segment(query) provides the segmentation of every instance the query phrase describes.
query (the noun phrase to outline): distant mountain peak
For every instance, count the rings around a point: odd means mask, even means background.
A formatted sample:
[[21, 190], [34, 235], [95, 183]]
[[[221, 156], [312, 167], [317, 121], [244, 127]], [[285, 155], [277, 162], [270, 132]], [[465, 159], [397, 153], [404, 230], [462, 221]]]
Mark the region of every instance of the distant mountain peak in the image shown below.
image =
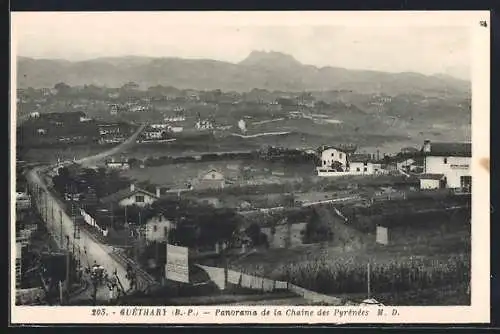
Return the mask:
[[292, 56], [281, 52], [273, 51], [260, 51], [254, 50], [242, 61], [239, 64], [247, 66], [269, 66], [267, 65], [276, 66], [300, 66], [303, 65]]

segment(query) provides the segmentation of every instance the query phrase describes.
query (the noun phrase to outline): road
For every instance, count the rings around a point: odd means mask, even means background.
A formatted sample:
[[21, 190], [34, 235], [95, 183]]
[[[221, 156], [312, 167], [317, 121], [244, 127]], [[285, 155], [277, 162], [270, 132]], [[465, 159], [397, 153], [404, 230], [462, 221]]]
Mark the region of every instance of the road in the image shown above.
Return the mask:
[[[34, 204], [46, 223], [48, 229], [54, 237], [56, 241], [61, 249], [75, 249], [75, 255], [80, 258], [81, 263], [91, 266], [92, 264], [96, 263], [104, 267], [106, 271], [110, 274], [116, 271], [117, 275], [126, 291], [130, 288], [129, 282], [126, 278], [126, 267], [127, 261], [121, 257], [115, 255], [112, 247], [104, 244], [97, 239], [92, 233], [85, 229], [81, 229], [79, 238], [75, 238], [74, 233], [74, 225], [71, 217], [67, 215], [64, 209], [65, 205], [50, 192], [41, 173], [55, 166], [38, 166], [29, 171], [26, 176], [32, 191]], [[92, 163], [105, 157], [119, 152], [135, 141], [140, 132], [144, 129], [145, 125], [142, 125], [129, 139], [120, 145], [102, 153], [89, 157], [78, 160], [77, 163], [84, 164]], [[98, 298], [105, 298], [110, 295], [107, 287], [103, 286], [98, 289]], [[154, 280], [141, 271], [141, 283], [146, 284], [154, 284]], [[63, 165], [70, 164], [74, 162], [64, 162]]]

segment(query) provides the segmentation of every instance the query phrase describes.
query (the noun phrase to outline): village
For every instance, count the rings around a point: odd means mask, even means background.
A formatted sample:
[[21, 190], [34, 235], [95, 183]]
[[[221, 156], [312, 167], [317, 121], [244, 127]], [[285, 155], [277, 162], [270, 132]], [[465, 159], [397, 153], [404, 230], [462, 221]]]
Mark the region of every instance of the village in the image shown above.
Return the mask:
[[[346, 89], [326, 92], [287, 92], [258, 89], [240, 93], [155, 86], [144, 89], [131, 81], [118, 88], [56, 84], [53, 88], [21, 89], [17, 91], [19, 122], [17, 130], [17, 253], [16, 262], [19, 303], [93, 304], [106, 303], [201, 303], [208, 294], [218, 303], [289, 302], [296, 305], [322, 303], [334, 305], [438, 303], [466, 304], [470, 294], [468, 282], [470, 263], [471, 142], [443, 140], [456, 132], [445, 116], [442, 128], [425, 130], [408, 116], [379, 116], [389, 110], [409, 108], [429, 108], [442, 100], [416, 95], [358, 94]], [[174, 270], [171, 255], [182, 258], [184, 265]], [[450, 101], [445, 107], [462, 108], [463, 101]]]
[[[114, 254], [135, 260], [144, 271], [159, 281], [165, 278], [166, 250], [167, 244], [188, 247], [190, 261], [206, 266], [222, 266], [230, 259], [233, 269], [249, 270], [253, 265], [246, 265], [245, 261], [267, 254], [327, 243], [348, 251], [381, 245], [396, 247], [426, 226], [422, 225], [408, 235], [408, 225], [392, 222], [391, 214], [401, 215], [405, 207], [416, 214], [436, 207], [440, 226], [465, 223], [456, 221], [456, 215], [442, 217], [438, 214], [456, 206], [460, 210], [470, 206], [471, 178], [470, 169], [471, 143], [444, 143], [425, 140], [420, 148], [406, 147], [392, 155], [356, 154], [357, 146], [348, 144], [328, 145], [304, 151], [275, 148], [250, 152], [210, 154], [166, 159], [160, 166], [148, 166], [148, 161], [128, 158], [122, 154], [103, 160], [94, 166], [82, 166], [75, 162], [65, 165], [61, 160], [46, 175], [47, 182], [54, 193], [67, 208], [73, 222], [75, 239], [82, 228], [102, 243], [112, 246]], [[177, 169], [182, 165], [194, 170], [194, 174], [175, 173], [176, 185], [131, 178], [134, 172], [149, 174], [148, 169], [168, 167]], [[121, 132], [100, 124], [100, 136], [122, 136]], [[18, 230], [18, 242], [27, 246], [26, 235], [33, 226]], [[18, 206], [29, 196], [26, 190], [18, 193]], [[300, 176], [292, 169], [295, 164], [302, 166]], [[381, 209], [387, 212], [379, 216], [372, 213]], [[18, 256], [20, 276], [22, 251]], [[431, 212], [430, 221], [435, 222], [435, 218]], [[133, 129], [122, 133], [128, 136]], [[223, 168], [209, 168], [215, 164]], [[256, 181], [259, 175], [264, 182]], [[169, 174], [164, 170], [160, 175]]]

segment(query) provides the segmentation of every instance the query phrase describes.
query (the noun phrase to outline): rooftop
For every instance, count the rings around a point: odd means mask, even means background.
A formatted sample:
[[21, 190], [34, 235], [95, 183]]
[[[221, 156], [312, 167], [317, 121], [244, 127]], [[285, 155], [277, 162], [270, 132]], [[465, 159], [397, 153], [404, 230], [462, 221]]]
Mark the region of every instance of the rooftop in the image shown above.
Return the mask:
[[133, 191], [129, 188], [124, 189], [117, 192], [113, 194], [107, 196], [103, 198], [100, 199], [101, 203], [106, 204], [117, 202], [125, 198], [127, 198], [138, 193], [145, 194], [155, 198], [157, 198], [158, 197], [154, 194], [148, 191], [136, 187]]
[[471, 143], [458, 143], [436, 142], [430, 142], [430, 152], [425, 152], [426, 155], [431, 156], [447, 156], [452, 157], [450, 156], [461, 157], [471, 157]]
[[349, 161], [352, 162], [369, 162], [373, 161], [372, 156], [369, 154], [354, 154], [349, 157]]
[[444, 174], [423, 174], [419, 176], [420, 179], [433, 180], [442, 180], [444, 178]]

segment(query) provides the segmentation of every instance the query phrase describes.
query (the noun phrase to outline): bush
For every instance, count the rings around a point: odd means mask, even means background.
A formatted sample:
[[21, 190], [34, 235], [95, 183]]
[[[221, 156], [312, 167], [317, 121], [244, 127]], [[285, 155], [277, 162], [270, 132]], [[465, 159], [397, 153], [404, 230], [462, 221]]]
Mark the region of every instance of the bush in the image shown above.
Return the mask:
[[315, 243], [329, 241], [333, 240], [333, 232], [327, 222], [323, 221], [319, 216], [319, 215], [316, 211], [312, 211], [312, 215], [307, 224], [304, 232], [303, 239], [303, 243]]

